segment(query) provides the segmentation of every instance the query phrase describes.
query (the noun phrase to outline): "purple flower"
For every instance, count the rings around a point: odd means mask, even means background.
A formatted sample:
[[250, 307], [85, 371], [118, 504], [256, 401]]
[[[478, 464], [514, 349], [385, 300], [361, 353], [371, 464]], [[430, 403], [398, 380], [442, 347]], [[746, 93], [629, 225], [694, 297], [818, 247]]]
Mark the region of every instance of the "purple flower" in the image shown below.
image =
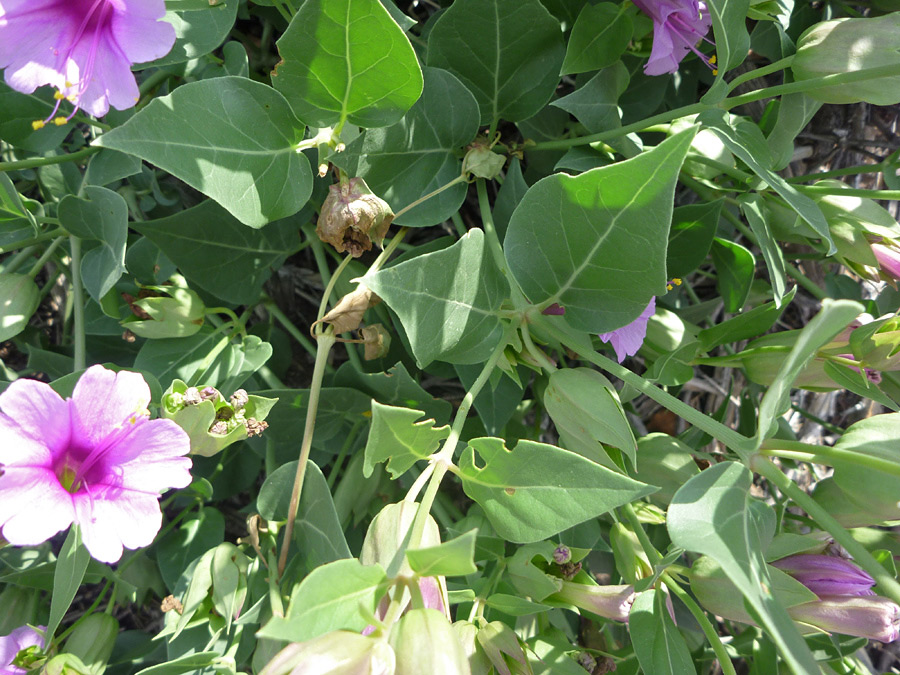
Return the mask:
[[12, 89], [30, 94], [39, 86], [50, 85], [58, 89], [57, 106], [44, 123], [53, 118], [63, 97], [96, 117], [105, 115], [111, 105], [119, 110], [134, 107], [140, 94], [130, 67], [134, 63], [151, 61], [166, 55], [174, 44], [175, 34], [172, 24], [157, 21], [165, 15], [164, 0], [0, 0], [0, 68], [6, 68], [5, 81]]
[[616, 354], [618, 362], [622, 363], [626, 357], [636, 354], [642, 345], [646, 336], [648, 320], [655, 314], [655, 297], [650, 300], [646, 308], [637, 319], [623, 327], [610, 332], [598, 335], [602, 341], [611, 343]]
[[112, 563], [120, 559], [124, 548], [135, 549], [151, 544], [161, 525], [159, 494], [163, 489], [185, 487], [190, 481], [189, 436], [171, 420], [149, 420], [150, 389], [140, 374], [124, 371], [117, 373], [97, 365], [86, 370], [77, 383], [71, 399], [62, 399], [49, 385], [33, 380], [17, 379], [0, 396], [0, 495], [0, 525], [4, 539], [17, 546], [37, 545], [74, 523], [80, 526], [84, 544], [95, 559]]
[[654, 35], [650, 58], [643, 68], [646, 75], [658, 75], [677, 72], [679, 62], [692, 50], [711, 69], [715, 69], [710, 59], [696, 48], [697, 43], [706, 36], [711, 24], [711, 17], [704, 2], [697, 0], [633, 0], [634, 4], [653, 21]]
[[880, 243], [873, 243], [871, 246], [872, 251], [879, 265], [881, 270], [885, 275], [895, 279], [900, 279], [900, 252], [897, 248]]
[[633, 585], [607, 585], [585, 584], [562, 580], [561, 585], [561, 590], [545, 598], [549, 601], [567, 603], [606, 618], [627, 623], [631, 608], [635, 598], [635, 593]]
[[870, 589], [876, 583], [871, 576], [852, 562], [843, 558], [825, 555], [809, 554], [787, 556], [770, 564], [789, 574], [818, 596], [833, 595], [859, 596], [875, 595]]
[[[13, 630], [9, 635], [0, 637], [0, 675], [23, 675], [28, 671], [17, 666], [11, 665], [19, 652], [29, 647], [36, 646], [40, 648], [44, 648], [44, 640], [41, 634], [26, 625]], [[43, 630], [45, 626], [38, 626]]]
[[794, 620], [806, 623], [827, 631], [878, 640], [887, 643], [897, 640], [900, 635], [900, 606], [887, 598], [879, 596], [831, 596], [825, 595], [817, 601], [790, 607], [787, 611]]

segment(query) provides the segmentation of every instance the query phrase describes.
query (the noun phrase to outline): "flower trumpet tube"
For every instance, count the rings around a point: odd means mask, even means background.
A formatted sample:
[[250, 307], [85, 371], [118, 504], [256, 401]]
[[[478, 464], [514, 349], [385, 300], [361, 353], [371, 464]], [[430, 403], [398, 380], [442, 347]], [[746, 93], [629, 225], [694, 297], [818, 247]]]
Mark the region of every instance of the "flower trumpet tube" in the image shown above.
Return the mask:
[[837, 595], [858, 596], [875, 595], [871, 590], [875, 583], [871, 576], [852, 562], [845, 559], [827, 555], [801, 554], [789, 556], [771, 563], [797, 580], [820, 597]]
[[570, 604], [603, 617], [617, 621], [627, 622], [631, 607], [636, 597], [633, 585], [605, 585], [585, 584], [567, 581], [563, 581], [561, 590], [547, 597], [545, 601]]
[[825, 596], [820, 597], [819, 601], [804, 604], [789, 608], [788, 612], [793, 619], [827, 631], [877, 640], [887, 643], [897, 640], [900, 635], [900, 606], [887, 598], [879, 596]]

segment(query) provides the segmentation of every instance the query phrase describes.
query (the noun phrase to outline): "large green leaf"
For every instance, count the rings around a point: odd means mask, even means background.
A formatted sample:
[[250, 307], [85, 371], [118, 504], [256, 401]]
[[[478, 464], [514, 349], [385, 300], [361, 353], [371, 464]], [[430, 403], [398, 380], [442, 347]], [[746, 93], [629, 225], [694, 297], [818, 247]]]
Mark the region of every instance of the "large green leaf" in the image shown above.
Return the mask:
[[98, 304], [102, 298], [115, 284], [125, 271], [125, 254], [128, 226], [128, 209], [124, 199], [117, 193], [102, 187], [89, 186], [84, 188], [85, 199], [68, 194], [59, 204], [59, 217], [61, 224], [72, 234], [83, 239], [100, 241], [98, 245], [86, 250], [82, 259], [81, 272], [85, 287]]
[[[424, 90], [422, 96], [401, 121], [385, 129], [370, 129], [348, 145], [346, 151], [332, 156], [332, 161], [352, 174], [363, 177], [374, 192], [387, 201], [396, 212], [453, 180], [462, 174], [459, 150], [474, 139], [478, 129], [479, 117], [478, 106], [473, 96], [459, 80], [447, 71], [436, 68], [425, 68], [424, 73]], [[427, 226], [444, 221], [459, 209], [466, 194], [466, 184], [460, 183], [414, 207], [395, 220], [398, 225]]]
[[449, 435], [451, 428], [447, 425], [435, 428], [433, 419], [418, 421], [425, 414], [421, 411], [381, 404], [372, 400], [372, 423], [365, 450], [365, 459], [363, 473], [366, 478], [370, 477], [377, 462], [388, 461], [387, 469], [394, 479], [406, 472], [416, 461], [427, 458], [437, 449], [441, 441]]
[[751, 0], [710, 0], [706, 4], [712, 19], [712, 25], [714, 34], [717, 60], [717, 66], [721, 75], [744, 62], [750, 45], [750, 38], [746, 28], [746, 16]]
[[501, 303], [509, 296], [508, 286], [489, 253], [482, 230], [476, 228], [470, 231], [451, 247], [415, 258], [365, 277], [365, 283], [397, 313], [410, 342], [413, 353], [421, 368], [437, 359], [453, 363], [483, 363], [498, 345], [503, 333], [498, 313]]
[[797, 628], [782, 605], [773, 596], [762, 553], [762, 546], [752, 521], [749, 492], [752, 482], [752, 473], [738, 462], [723, 462], [706, 469], [683, 485], [674, 496], [667, 512], [667, 526], [673, 544], [686, 550], [704, 554], [714, 559], [743, 594], [756, 619], [775, 643], [789, 667], [796, 673], [818, 673], [819, 669]]
[[363, 566], [357, 559], [352, 558], [337, 561], [318, 567], [311, 572], [291, 594], [291, 603], [285, 618], [274, 617], [258, 632], [258, 636], [294, 642], [304, 641], [334, 630], [343, 629], [354, 631], [363, 631], [374, 612], [378, 601], [387, 584], [385, 572], [380, 565]]
[[532, 117], [548, 102], [558, 83], [558, 75], [565, 53], [559, 22], [536, 0], [456, 0], [435, 23], [428, 40], [427, 64], [447, 69], [462, 80], [476, 97], [481, 113], [481, 124], [495, 126], [500, 119], [516, 122]]
[[311, 127], [342, 125], [346, 121], [364, 127], [383, 127], [397, 122], [419, 97], [423, 86], [422, 74], [414, 52], [405, 34], [378, 0], [305, 0], [277, 44], [282, 59], [273, 74], [273, 85], [285, 96], [298, 117]]
[[609, 2], [604, 2], [594, 5], [585, 5], [576, 19], [568, 42], [565, 59], [559, 74], [570, 74], [602, 69], [616, 62], [627, 47], [631, 39], [633, 30], [631, 18], [625, 11], [626, 5], [619, 6]]
[[639, 594], [635, 600], [629, 615], [629, 630], [636, 654], [644, 673], [651, 673], [655, 675], [696, 675], [696, 668], [683, 636], [678, 630], [666, 606], [664, 591], [651, 589]]
[[621, 126], [621, 119], [618, 101], [628, 86], [630, 77], [627, 69], [620, 61], [601, 70], [582, 86], [570, 94], [553, 101], [550, 105], [563, 109], [572, 114], [592, 133], [610, 130]]
[[666, 281], [666, 237], [671, 220], [674, 189], [678, 173], [695, 132], [689, 129], [665, 141], [655, 148], [630, 160], [592, 170], [575, 177], [555, 173], [530, 188], [512, 215], [504, 244], [506, 257], [513, 275], [531, 302], [542, 306], [557, 302], [565, 308], [567, 321], [575, 328], [598, 333], [615, 330], [637, 318], [653, 296], [664, 293]]
[[[494, 438], [472, 439], [460, 459], [459, 472], [465, 493], [483, 508], [496, 532], [504, 538], [515, 543], [527, 543], [539, 541], [624, 504], [654, 492], [654, 488], [612, 471], [581, 456], [554, 446], [522, 439], [512, 451], [506, 448], [502, 439]], [[480, 459], [476, 461], [476, 451]]]
[[207, 200], [198, 205], [165, 218], [132, 224], [135, 229], [146, 236], [173, 262], [190, 282], [226, 301], [238, 304], [249, 304], [258, 300], [264, 283], [288, 256], [300, 249], [302, 242], [298, 234], [299, 218], [287, 218], [273, 223], [261, 230], [248, 229], [215, 202]]
[[787, 202], [799, 215], [828, 245], [828, 255], [832, 255], [836, 250], [833, 243], [827, 221], [815, 202], [809, 197], [801, 193], [771, 169], [773, 163], [766, 140], [758, 126], [746, 120], [731, 120], [724, 111], [711, 109], [700, 114], [697, 120], [717, 134], [728, 149], [741, 160]]
[[167, 96], [155, 99], [123, 125], [102, 135], [94, 143], [140, 157], [177, 177], [217, 201], [242, 223], [257, 228], [297, 212], [309, 198], [312, 188], [312, 175], [307, 158], [295, 150], [294, 145], [302, 137], [303, 127], [296, 121], [286, 100], [269, 86], [240, 77], [222, 77], [184, 84]]

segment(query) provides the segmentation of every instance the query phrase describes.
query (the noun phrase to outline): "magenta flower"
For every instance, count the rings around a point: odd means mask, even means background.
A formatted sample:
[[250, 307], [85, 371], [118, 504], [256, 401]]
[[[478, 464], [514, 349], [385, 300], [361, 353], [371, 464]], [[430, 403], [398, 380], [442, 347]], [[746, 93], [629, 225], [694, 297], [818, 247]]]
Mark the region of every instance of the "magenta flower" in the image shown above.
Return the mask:
[[602, 341], [611, 343], [616, 354], [618, 362], [622, 363], [626, 357], [636, 354], [642, 345], [646, 335], [648, 322], [655, 312], [655, 297], [653, 297], [645, 309], [638, 318], [625, 326], [610, 332], [598, 335]]
[[677, 72], [679, 62], [692, 50], [707, 66], [715, 71], [714, 62], [696, 48], [697, 43], [706, 36], [711, 24], [711, 17], [704, 2], [697, 0], [633, 0], [634, 4], [653, 21], [654, 31], [653, 43], [650, 58], [643, 68], [646, 75], [658, 75]]
[[190, 482], [189, 436], [171, 420], [149, 420], [150, 389], [140, 374], [125, 371], [117, 372], [93, 365], [78, 380], [71, 399], [63, 399], [48, 385], [34, 380], [20, 379], [12, 383], [0, 396], [0, 525], [3, 537], [15, 546], [37, 545], [74, 523], [80, 526], [84, 544], [95, 559], [112, 563], [120, 559], [124, 547], [134, 549], [150, 545], [162, 524], [158, 497], [162, 490], [187, 486]]
[[900, 279], [900, 249], [883, 243], [873, 243], [871, 246], [872, 251], [884, 275], [893, 279]]
[[874, 595], [871, 589], [875, 582], [869, 574], [849, 560], [833, 556], [814, 554], [799, 554], [786, 557], [770, 563], [793, 577], [818, 596], [829, 595], [844, 595], [855, 596]]
[[51, 85], [58, 90], [56, 107], [44, 123], [53, 118], [63, 98], [97, 117], [105, 115], [111, 105], [119, 110], [134, 107], [140, 94], [130, 67], [134, 63], [151, 61], [167, 54], [174, 44], [175, 34], [172, 24], [157, 21], [165, 15], [164, 0], [0, 0], [0, 68], [6, 68], [5, 81], [12, 89], [31, 94], [38, 86]]
[[[33, 646], [44, 648], [44, 640], [41, 634], [26, 625], [13, 630], [9, 635], [0, 637], [0, 675], [23, 675], [28, 671], [12, 664], [19, 652]], [[45, 626], [39, 626], [43, 630]]]

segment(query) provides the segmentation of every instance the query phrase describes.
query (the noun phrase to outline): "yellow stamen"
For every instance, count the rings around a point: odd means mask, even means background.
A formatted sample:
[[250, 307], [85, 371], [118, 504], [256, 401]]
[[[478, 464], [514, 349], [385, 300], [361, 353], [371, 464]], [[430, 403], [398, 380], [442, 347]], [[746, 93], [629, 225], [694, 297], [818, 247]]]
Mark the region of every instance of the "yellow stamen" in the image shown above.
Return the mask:
[[669, 291], [673, 290], [673, 285], [671, 284], [667, 284], [666, 287], [667, 291]]
[[718, 69], [714, 68], [713, 67], [712, 72], [713, 76], [717, 76], [718, 74]]
[[37, 131], [41, 129], [45, 126], [45, 122], [42, 120], [34, 120], [31, 125], [32, 125], [33, 130]]
[[66, 125], [68, 121], [66, 117], [60, 116], [57, 117], [53, 119], [53, 123], [57, 126], [62, 126]]
[[674, 278], [673, 277], [672, 282], [675, 286], [679, 286], [682, 285], [682, 279], [678, 278]]
[[66, 98], [65, 93], [64, 95], [61, 91], [57, 90], [54, 94], [54, 99], [57, 100], [62, 100]]
[[714, 54], [709, 58], [709, 62], [712, 64], [716, 64], [717, 62], [717, 56], [718, 55]]

